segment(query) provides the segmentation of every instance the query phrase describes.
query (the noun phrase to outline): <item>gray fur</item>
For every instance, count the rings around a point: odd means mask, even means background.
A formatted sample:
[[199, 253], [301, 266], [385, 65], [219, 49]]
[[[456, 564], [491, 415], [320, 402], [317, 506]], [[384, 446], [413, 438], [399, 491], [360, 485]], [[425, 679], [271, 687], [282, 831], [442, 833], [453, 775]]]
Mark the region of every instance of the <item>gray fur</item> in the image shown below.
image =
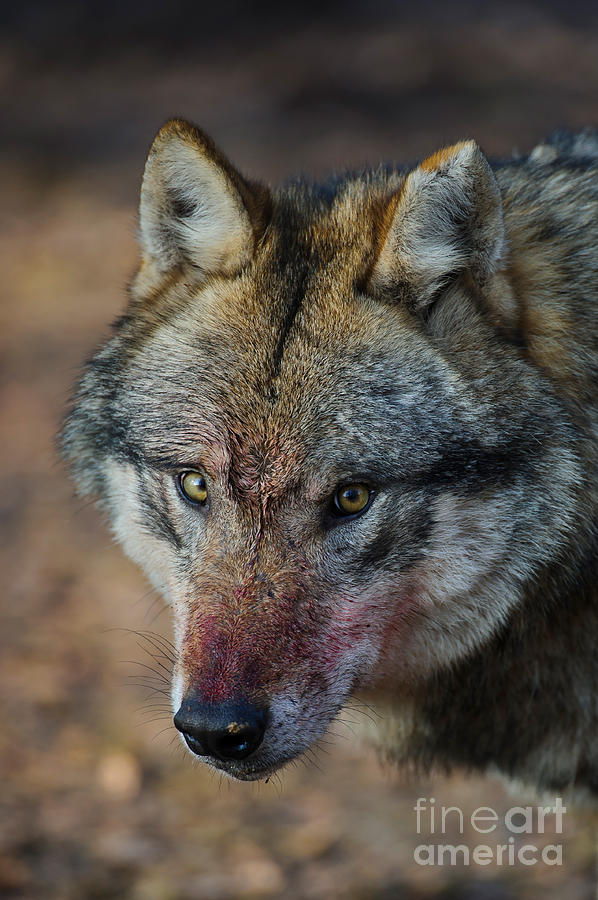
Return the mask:
[[[108, 511], [118, 538], [173, 604], [178, 654], [173, 700], [176, 705], [184, 691], [206, 692], [214, 682], [271, 705], [276, 725], [251, 763], [226, 768], [236, 778], [262, 777], [310, 745], [353, 691], [395, 708], [398, 726], [386, 730], [386, 750], [393, 757], [423, 765], [493, 767], [546, 788], [598, 794], [598, 685], [596, 588], [598, 301], [598, 141], [595, 135], [557, 136], [526, 157], [489, 165], [473, 141], [439, 152], [409, 173], [391, 169], [340, 176], [322, 187], [296, 182], [270, 193], [243, 180], [200, 133], [179, 121], [161, 131], [147, 170], [141, 228], [189, 209], [171, 206], [168, 179], [180, 140], [192, 146], [211, 185], [209, 239], [238, 211], [240, 240], [221, 253], [213, 244], [205, 266], [189, 251], [189, 235], [173, 225], [160, 266], [154, 239], [132, 288], [129, 307], [111, 339], [86, 368], [62, 434], [63, 448], [81, 492], [95, 492]], [[346, 522], [334, 518], [332, 498], [339, 486], [355, 482], [369, 484], [375, 497], [365, 515]], [[189, 468], [206, 472], [211, 502], [201, 511], [186, 506], [175, 488], [175, 475]], [[218, 223], [218, 184], [222, 186], [223, 220]], [[175, 165], [178, 195], [185, 182]]]

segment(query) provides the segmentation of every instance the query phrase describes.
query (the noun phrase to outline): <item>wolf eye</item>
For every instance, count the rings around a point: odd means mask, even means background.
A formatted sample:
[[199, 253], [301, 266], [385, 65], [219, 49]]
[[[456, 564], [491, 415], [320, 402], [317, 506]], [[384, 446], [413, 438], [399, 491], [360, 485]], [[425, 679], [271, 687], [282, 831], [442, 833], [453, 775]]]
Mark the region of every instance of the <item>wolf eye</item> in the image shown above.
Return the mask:
[[198, 471], [187, 471], [177, 476], [177, 480], [179, 488], [185, 499], [194, 504], [202, 505], [206, 503], [208, 497], [208, 493], [205, 479]]
[[363, 512], [368, 508], [373, 498], [373, 493], [366, 485], [357, 483], [346, 485], [338, 490], [334, 496], [334, 505], [337, 515], [348, 516], [353, 516]]

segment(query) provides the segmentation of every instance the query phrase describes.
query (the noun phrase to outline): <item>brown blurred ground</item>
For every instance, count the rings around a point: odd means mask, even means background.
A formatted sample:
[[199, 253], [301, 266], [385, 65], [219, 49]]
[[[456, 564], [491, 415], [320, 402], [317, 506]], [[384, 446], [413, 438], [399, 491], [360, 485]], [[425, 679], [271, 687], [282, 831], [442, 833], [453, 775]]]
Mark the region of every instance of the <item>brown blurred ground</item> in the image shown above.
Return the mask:
[[77, 368], [122, 306], [126, 280], [135, 265], [135, 203], [144, 156], [153, 134], [166, 117], [182, 114], [204, 126], [248, 175], [275, 180], [297, 170], [317, 175], [346, 164], [411, 159], [453, 139], [475, 135], [490, 155], [526, 148], [557, 126], [598, 125], [598, 24], [596, 5], [577, 2], [490, 6], [478, 3], [308, 3], [281, 13], [273, 3], [161, 4], [130, 2], [31, 4], [3, 10], [0, 69], [3, 82], [0, 151], [2, 304], [0, 326], [3, 430], [1, 445], [2, 572], [6, 574], [0, 635], [0, 896], [7, 898], [177, 900], [278, 897], [301, 898], [428, 898], [496, 900], [511, 898], [589, 898], [593, 890], [593, 837], [589, 820], [569, 812], [565, 817], [564, 866], [425, 868], [414, 865], [412, 849], [427, 838], [416, 834], [413, 806], [419, 795], [471, 812], [482, 804], [503, 810], [516, 803], [494, 780], [454, 778], [422, 782], [386, 773], [341, 723], [314, 763], [299, 764], [265, 786], [222, 783], [181, 753], [163, 703], [131, 682], [162, 662], [149, 642], [126, 629], [169, 635], [168, 613], [115, 547], [93, 508], [75, 501], [51, 442]]

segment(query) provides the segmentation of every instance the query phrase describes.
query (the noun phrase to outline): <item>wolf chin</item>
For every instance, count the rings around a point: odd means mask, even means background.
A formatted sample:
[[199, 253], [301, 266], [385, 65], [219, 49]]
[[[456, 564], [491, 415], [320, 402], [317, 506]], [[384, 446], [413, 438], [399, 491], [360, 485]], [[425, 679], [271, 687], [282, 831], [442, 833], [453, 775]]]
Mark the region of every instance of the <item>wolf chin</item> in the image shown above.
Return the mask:
[[413, 168], [388, 167], [338, 175], [322, 185], [296, 180], [275, 191], [242, 177], [207, 136], [184, 120], [172, 120], [160, 130], [149, 152], [142, 184], [139, 223], [141, 265], [131, 284], [128, 306], [109, 339], [86, 366], [62, 431], [61, 444], [80, 493], [97, 495], [120, 542], [172, 605], [176, 651], [172, 692], [175, 725], [191, 751], [215, 768], [241, 780], [262, 779], [312, 745], [354, 693], [393, 710], [381, 740], [391, 758], [423, 767], [492, 769], [550, 791], [598, 795], [597, 411], [598, 347], [598, 136], [559, 134], [526, 156], [491, 164], [471, 139], [438, 151]]

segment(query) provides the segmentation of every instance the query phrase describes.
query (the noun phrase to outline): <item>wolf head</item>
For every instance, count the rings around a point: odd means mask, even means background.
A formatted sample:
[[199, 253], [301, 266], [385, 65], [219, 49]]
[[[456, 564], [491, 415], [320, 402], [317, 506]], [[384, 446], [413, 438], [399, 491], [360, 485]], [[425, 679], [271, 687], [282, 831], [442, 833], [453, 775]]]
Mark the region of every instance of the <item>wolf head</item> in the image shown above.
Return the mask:
[[566, 533], [577, 464], [560, 406], [516, 346], [518, 307], [505, 271], [508, 254], [500, 192], [490, 165], [472, 140], [441, 150], [410, 171], [382, 170], [338, 177], [322, 187], [296, 182], [274, 192], [243, 179], [206, 136], [187, 123], [175, 119], [159, 131], [146, 162], [140, 205], [141, 266], [133, 282], [128, 309], [83, 375], [61, 438], [79, 490], [98, 495], [123, 546], [172, 605], [177, 653], [172, 692], [175, 721], [189, 747], [211, 765], [241, 779], [262, 778], [316, 741], [352, 693], [365, 687], [396, 695], [411, 693], [429, 677], [481, 645], [502, 625], [534, 574]]

